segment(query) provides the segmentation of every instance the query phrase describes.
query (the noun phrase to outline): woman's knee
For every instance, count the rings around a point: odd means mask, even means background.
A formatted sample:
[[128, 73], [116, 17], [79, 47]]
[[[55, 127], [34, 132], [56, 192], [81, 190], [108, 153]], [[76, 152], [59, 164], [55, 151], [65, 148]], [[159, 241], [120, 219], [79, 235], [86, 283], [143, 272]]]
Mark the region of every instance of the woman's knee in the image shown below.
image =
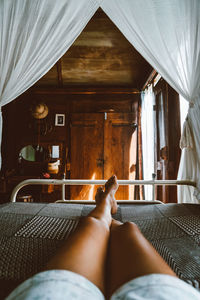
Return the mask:
[[99, 219], [95, 217], [91, 216], [84, 216], [86, 217], [81, 217], [79, 221], [79, 225], [78, 226], [82, 227], [86, 227], [91, 229], [94, 230], [94, 229], [97, 230], [102, 231], [104, 232], [105, 230], [109, 232], [110, 230], [109, 226], [106, 223]]
[[122, 223], [124, 224], [122, 225], [125, 231], [126, 230], [133, 230], [138, 229], [138, 227], [135, 223], [131, 222], [124, 222], [126, 223]]
[[135, 232], [139, 231], [139, 229], [137, 225], [135, 223], [131, 222], [126, 222], [121, 225], [117, 226], [112, 230], [112, 234], [124, 237], [127, 235], [129, 235]]
[[81, 217], [79, 220], [79, 225], [80, 225], [84, 226], [82, 225], [91, 226], [98, 224], [98, 220], [95, 218], [91, 216], [83, 216], [85, 217]]

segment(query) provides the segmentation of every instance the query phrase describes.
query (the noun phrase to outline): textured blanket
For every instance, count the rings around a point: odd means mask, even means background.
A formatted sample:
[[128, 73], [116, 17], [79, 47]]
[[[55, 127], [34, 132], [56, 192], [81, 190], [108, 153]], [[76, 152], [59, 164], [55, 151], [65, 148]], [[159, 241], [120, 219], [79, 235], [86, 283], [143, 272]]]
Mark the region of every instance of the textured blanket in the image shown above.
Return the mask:
[[[93, 209], [94, 205], [63, 204], [15, 203], [9, 203], [0, 205], [0, 282], [1, 286], [0, 293], [1, 300], [20, 283], [34, 274], [42, 270], [43, 267], [68, 237], [71, 232], [76, 228], [80, 216], [85, 216]], [[142, 232], [180, 278], [199, 289], [200, 285], [200, 205], [190, 204], [169, 204], [143, 205], [127, 204], [125, 205], [120, 205], [117, 213], [114, 217], [121, 222], [132, 221], [138, 225]]]

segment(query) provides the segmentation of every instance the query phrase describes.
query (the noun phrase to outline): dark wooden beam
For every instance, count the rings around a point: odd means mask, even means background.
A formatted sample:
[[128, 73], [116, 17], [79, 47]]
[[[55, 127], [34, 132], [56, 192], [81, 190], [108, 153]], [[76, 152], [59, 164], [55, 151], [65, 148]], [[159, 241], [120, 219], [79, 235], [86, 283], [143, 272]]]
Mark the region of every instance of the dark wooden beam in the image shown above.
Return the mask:
[[142, 88], [142, 90], [146, 90], [145, 89], [148, 85], [152, 83], [153, 79], [156, 77], [157, 73], [157, 71], [155, 70], [153, 70], [146, 81]]
[[56, 64], [57, 68], [58, 80], [58, 86], [61, 87], [63, 86], [62, 70], [62, 65], [61, 58]]
[[140, 94], [140, 91], [136, 89], [132, 88], [116, 88], [114, 87], [110, 88], [108, 87], [104, 88], [100, 87], [94, 88], [73, 87], [65, 88], [54, 88], [51, 87], [47, 88], [37, 88], [32, 89], [32, 92], [35, 94], [69, 94], [80, 95], [99, 94]]

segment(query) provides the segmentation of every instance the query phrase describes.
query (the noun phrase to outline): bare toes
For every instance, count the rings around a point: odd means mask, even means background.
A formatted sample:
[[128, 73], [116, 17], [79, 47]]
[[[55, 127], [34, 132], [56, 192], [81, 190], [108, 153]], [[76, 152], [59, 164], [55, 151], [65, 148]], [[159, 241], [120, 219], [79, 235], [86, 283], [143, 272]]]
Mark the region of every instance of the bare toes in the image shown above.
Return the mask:
[[101, 186], [97, 188], [97, 193], [101, 193], [103, 191], [103, 187]]
[[104, 193], [102, 185], [101, 187], [98, 187], [95, 197], [95, 199], [97, 202], [101, 200]]
[[112, 192], [116, 192], [118, 188], [117, 179], [117, 178], [114, 174], [113, 177], [112, 175], [106, 183], [105, 186], [105, 190], [107, 193]]

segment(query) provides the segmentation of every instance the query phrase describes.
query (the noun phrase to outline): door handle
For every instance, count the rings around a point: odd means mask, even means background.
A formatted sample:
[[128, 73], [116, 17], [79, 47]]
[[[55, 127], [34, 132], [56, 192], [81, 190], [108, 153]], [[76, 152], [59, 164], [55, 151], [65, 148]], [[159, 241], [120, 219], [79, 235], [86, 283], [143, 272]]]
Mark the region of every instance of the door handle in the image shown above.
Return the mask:
[[98, 167], [102, 167], [103, 166], [105, 161], [103, 160], [105, 159], [99, 158], [97, 160], [96, 158], [96, 163]]

